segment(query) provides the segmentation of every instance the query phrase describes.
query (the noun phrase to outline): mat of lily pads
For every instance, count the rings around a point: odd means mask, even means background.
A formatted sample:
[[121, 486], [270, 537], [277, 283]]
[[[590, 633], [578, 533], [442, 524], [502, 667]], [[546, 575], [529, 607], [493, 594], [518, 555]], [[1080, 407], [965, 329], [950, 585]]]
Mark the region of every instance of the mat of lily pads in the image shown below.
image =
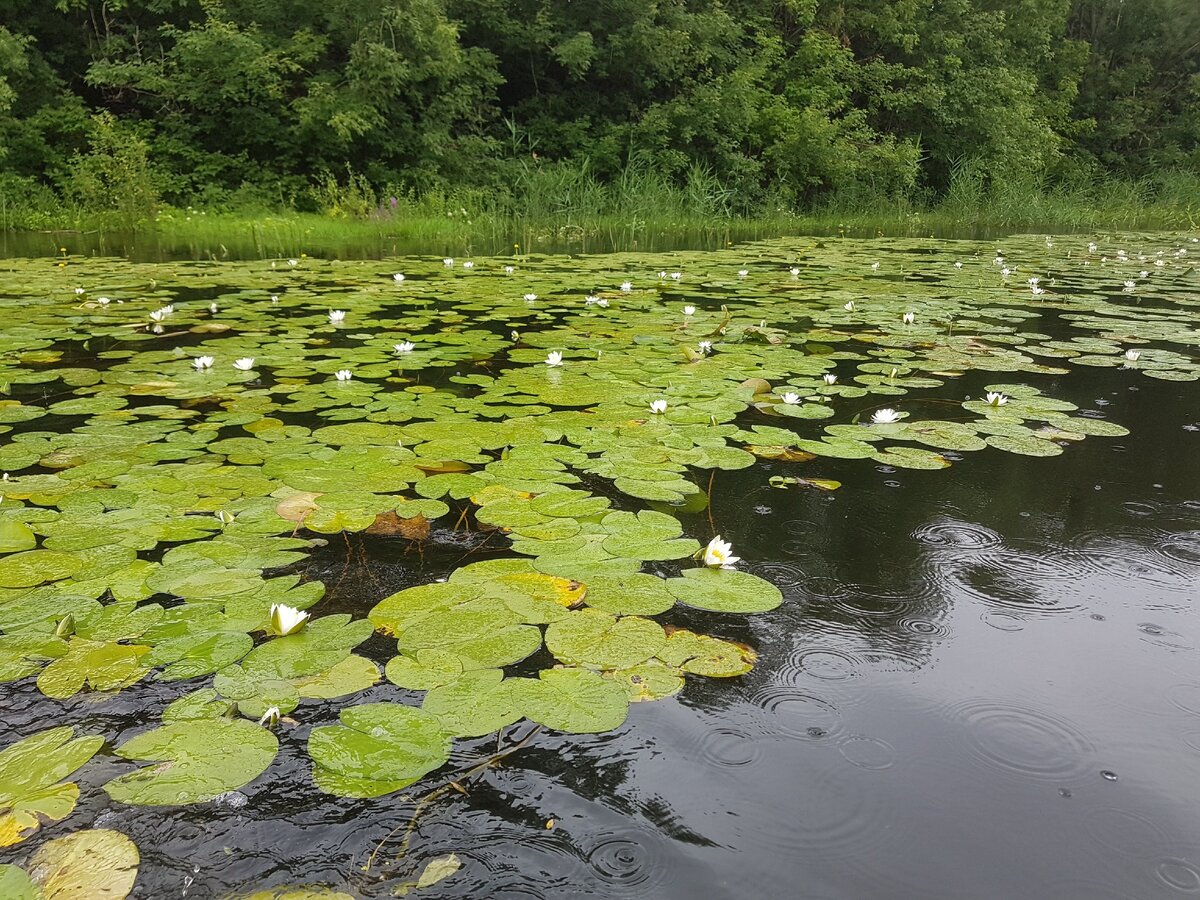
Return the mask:
[[[48, 728], [0, 747], [0, 848], [36, 839], [42, 825], [69, 818], [80, 795], [72, 776], [101, 750], [105, 737], [71, 719], [66, 702], [85, 691], [102, 699], [155, 682], [179, 682], [173, 703], [146, 711], [146, 730], [112, 748], [121, 770], [102, 787], [116, 803], [164, 806], [204, 803], [272, 773], [280, 729], [295, 727], [318, 703], [338, 712], [307, 739], [312, 790], [359, 799], [435, 785], [456, 744], [526, 722], [562, 732], [597, 733], [620, 727], [631, 704], [677, 694], [691, 678], [737, 678], [756, 664], [755, 649], [723, 637], [720, 622], [773, 609], [782, 594], [735, 556], [751, 550], [680, 521], [706, 506], [713, 471], [758, 467], [779, 490], [838, 490], [822, 473], [823, 458], [936, 471], [979, 452], [1058, 456], [1079, 440], [1121, 437], [1125, 428], [1055, 397], [1054, 385], [1081, 366], [1123, 368], [1130, 379], [1200, 380], [1200, 296], [1195, 237], [1127, 234], [1109, 238], [1021, 236], [995, 243], [787, 239], [704, 253], [350, 262], [312, 259], [144, 264], [101, 258], [5, 260], [0, 267], [0, 682], [36, 681]], [[407, 547], [440, 533], [476, 533], [507, 553], [463, 560], [449, 577], [379, 597], [356, 613], [322, 611], [326, 585], [299, 572], [310, 551], [360, 532]], [[134, 880], [138, 851], [122, 835], [97, 829], [43, 844], [22, 866], [0, 867], [5, 896], [126, 896]], [[678, 604], [717, 614], [712, 634], [665, 626], [658, 619]], [[983, 373], [986, 390], [953, 403], [919, 401], [970, 372]], [[360, 702], [355, 696], [385, 680], [410, 691], [411, 702]], [[355, 651], [374, 636], [394, 649], [384, 662]], [[103, 860], [81, 877], [79, 853]]]

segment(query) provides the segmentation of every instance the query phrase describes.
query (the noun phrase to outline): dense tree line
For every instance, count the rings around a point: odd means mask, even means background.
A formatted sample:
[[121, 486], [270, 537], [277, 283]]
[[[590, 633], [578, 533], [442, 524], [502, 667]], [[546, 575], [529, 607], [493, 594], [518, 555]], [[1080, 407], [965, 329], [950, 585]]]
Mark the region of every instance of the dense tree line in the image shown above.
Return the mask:
[[701, 172], [737, 195], [742, 203], [800, 203], [833, 191], [880, 195], [945, 191], [953, 178], [969, 176], [984, 184], [1012, 178], [1094, 179], [1108, 172], [1134, 176], [1166, 166], [1200, 172], [1200, 4], [1195, 0], [0, 0], [0, 183], [8, 191], [52, 188], [78, 198], [100, 198], [116, 184], [145, 179], [144, 190], [176, 201], [251, 198], [304, 203], [320, 179], [398, 193], [467, 186], [503, 190], [518, 171], [584, 161], [600, 178], [617, 178], [635, 160], [679, 181]]

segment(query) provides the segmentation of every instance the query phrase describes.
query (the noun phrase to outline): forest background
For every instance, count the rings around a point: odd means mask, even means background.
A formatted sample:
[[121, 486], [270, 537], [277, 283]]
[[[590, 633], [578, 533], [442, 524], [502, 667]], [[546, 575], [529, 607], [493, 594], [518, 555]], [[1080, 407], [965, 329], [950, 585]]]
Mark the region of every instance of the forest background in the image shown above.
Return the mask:
[[1195, 0], [0, 0], [0, 228], [146, 227], [210, 216], [310, 215], [382, 229], [402, 221], [435, 220], [463, 228], [518, 219], [572, 229], [603, 219], [693, 222], [811, 218], [1002, 220], [1009, 225], [1173, 227], [1200, 221], [1200, 4]]

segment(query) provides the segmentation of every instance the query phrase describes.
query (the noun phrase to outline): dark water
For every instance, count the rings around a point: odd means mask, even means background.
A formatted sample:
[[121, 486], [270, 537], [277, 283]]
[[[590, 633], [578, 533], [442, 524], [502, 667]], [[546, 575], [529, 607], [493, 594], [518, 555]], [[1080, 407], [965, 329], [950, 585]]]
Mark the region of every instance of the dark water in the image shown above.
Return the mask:
[[[770, 489], [761, 471], [717, 473], [712, 514], [718, 531], [737, 534], [748, 569], [782, 587], [787, 601], [773, 613], [742, 618], [681, 611], [676, 621], [757, 646], [761, 658], [751, 674], [733, 680], [692, 679], [678, 698], [634, 705], [624, 727], [600, 736], [540, 734], [469, 787], [470, 797], [451, 793], [422, 811], [404, 858], [393, 840], [363, 872], [369, 851], [414, 815], [397, 795], [366, 801], [338, 800], [311, 789], [304, 743], [311, 728], [335, 717], [334, 705], [308, 700], [296, 714], [304, 726], [280, 730], [281, 750], [270, 775], [219, 801], [191, 807], [147, 809], [111, 803], [99, 786], [127, 765], [102, 756], [79, 773], [81, 805], [67, 821], [44, 829], [46, 839], [91, 825], [118, 828], [142, 849], [136, 897], [218, 897], [239, 886], [321, 881], [362, 897], [385, 896], [432, 857], [456, 852], [465, 865], [453, 878], [413, 896], [432, 898], [902, 898], [1164, 898], [1200, 893], [1200, 590], [1200, 410], [1193, 385], [1145, 380], [1123, 370], [1093, 370], [1056, 382], [1055, 395], [1111, 416], [1133, 432], [1122, 439], [1088, 439], [1049, 460], [976, 452], [942, 472], [900, 471], [862, 461], [821, 460], [817, 474], [846, 482], [835, 494]], [[331, 586], [323, 611], [366, 610], [382, 593], [429, 580], [493, 551], [461, 536], [401, 555], [392, 544], [333, 544], [311, 559], [309, 573]], [[98, 706], [87, 694], [67, 701], [65, 718], [87, 731], [132, 734], [160, 704], [191, 687], [179, 684], [122, 693]], [[32, 713], [41, 697], [30, 681], [6, 688], [2, 703], [12, 739], [45, 726]], [[490, 739], [457, 743], [455, 763], [465, 764], [495, 749]], [[409, 692], [383, 683], [355, 700], [405, 699]], [[377, 637], [358, 651], [385, 660], [392, 644]], [[708, 537], [704, 517], [686, 523], [696, 537]], [[946, 396], [977, 388], [963, 378]]]

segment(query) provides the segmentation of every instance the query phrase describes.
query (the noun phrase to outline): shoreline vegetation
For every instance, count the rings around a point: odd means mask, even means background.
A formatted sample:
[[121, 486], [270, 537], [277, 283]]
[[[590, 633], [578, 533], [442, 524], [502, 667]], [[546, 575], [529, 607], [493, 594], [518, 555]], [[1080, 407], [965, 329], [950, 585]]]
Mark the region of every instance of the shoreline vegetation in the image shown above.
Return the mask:
[[955, 181], [941, 200], [836, 198], [809, 209], [767, 208], [748, 213], [721, 208], [720, 196], [681, 189], [665, 182], [604, 184], [589, 177], [518, 193], [487, 195], [474, 191], [401, 198], [368, 196], [363, 189], [328, 191], [320, 210], [161, 206], [132, 222], [116, 210], [88, 210], [73, 206], [13, 209], [0, 196], [0, 228], [6, 235], [0, 251], [8, 255], [53, 255], [82, 237], [102, 250], [106, 237], [208, 256], [275, 257], [308, 253], [352, 253], [355, 249], [406, 252], [444, 249], [493, 255], [524, 251], [567, 250], [591, 251], [724, 246], [738, 241], [789, 235], [983, 238], [1023, 232], [1162, 231], [1200, 229], [1200, 177], [1186, 172], [1168, 172], [1136, 181], [1114, 178], [1073, 190], [1020, 183], [986, 191]]

